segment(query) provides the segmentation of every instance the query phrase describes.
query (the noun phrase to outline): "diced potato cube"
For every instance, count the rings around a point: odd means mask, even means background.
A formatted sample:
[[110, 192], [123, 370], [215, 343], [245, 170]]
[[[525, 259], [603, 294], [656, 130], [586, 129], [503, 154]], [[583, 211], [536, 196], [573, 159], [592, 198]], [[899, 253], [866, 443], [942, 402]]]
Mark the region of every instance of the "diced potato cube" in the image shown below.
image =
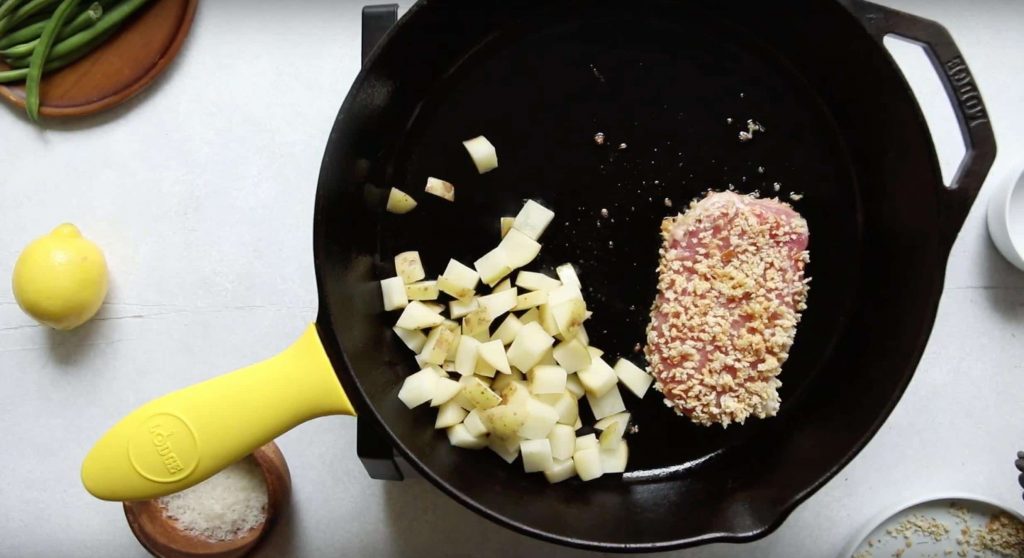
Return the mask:
[[[452, 362], [451, 369], [454, 370], [454, 364], [453, 362], [457, 353], [457, 350], [462, 338], [461, 330], [456, 323], [455, 328], [450, 330], [454, 339], [449, 343], [447, 353], [445, 357], [445, 362]], [[446, 327], [446, 324], [442, 324], [442, 327]]]
[[491, 388], [497, 392], [501, 393], [509, 384], [515, 381], [522, 381], [524, 378], [523, 374], [516, 369], [512, 368], [511, 374], [502, 374], [497, 376], [492, 383]]
[[498, 161], [495, 147], [482, 135], [462, 142], [465, 148], [469, 154], [479, 174], [484, 174], [498, 167]]
[[558, 344], [554, 347], [553, 356], [560, 366], [564, 368], [568, 373], [574, 373], [587, 368], [591, 365], [592, 359], [584, 344], [577, 339], [572, 339]]
[[528, 375], [529, 379], [529, 389], [532, 394], [560, 394], [564, 393], [566, 384], [567, 374], [565, 370], [559, 366], [543, 365], [538, 365], [532, 369]]
[[548, 300], [548, 291], [537, 290], [539, 291], [530, 291], [520, 295], [517, 297], [516, 304], [513, 310], [517, 311], [526, 310], [530, 308], [536, 307], [547, 302]]
[[601, 466], [604, 473], [622, 473], [626, 471], [629, 453], [627, 441], [622, 440], [618, 445], [610, 449], [603, 449], [599, 450]]
[[585, 395], [585, 389], [577, 374], [567, 376], [566, 389], [572, 396], [578, 400]]
[[604, 430], [609, 427], [610, 424], [615, 423], [621, 423], [624, 432], [628, 424], [631, 416], [629, 412], [624, 412], [618, 413], [606, 417], [599, 420], [594, 424], [594, 428], [598, 430]]
[[475, 408], [486, 410], [497, 406], [501, 401], [501, 397], [479, 378], [475, 376], [465, 376], [470, 379], [463, 385], [463, 391]]
[[474, 373], [479, 376], [493, 379], [497, 373], [497, 369], [489, 363], [480, 357], [478, 351], [478, 357]]
[[501, 238], [504, 238], [512, 227], [515, 219], [512, 217], [500, 217], [500, 224]]
[[532, 398], [525, 383], [521, 381], [510, 381], [503, 389], [501, 393], [503, 403], [514, 406], [519, 405], [524, 405]]
[[430, 366], [430, 363], [425, 362], [421, 356], [421, 355], [416, 354], [418, 355], [413, 356], [416, 363], [420, 368], [424, 368], [425, 367]]
[[568, 263], [556, 267], [556, 273], [563, 285], [572, 286], [576, 287], [577, 289], [581, 289], [582, 287], [581, 283], [572, 264]]
[[462, 334], [474, 337], [481, 335], [489, 336], [489, 327], [492, 321], [488, 316], [487, 310], [483, 308], [479, 308], [463, 317], [462, 326]]
[[448, 428], [462, 422], [468, 413], [455, 402], [448, 402], [439, 406], [438, 413], [435, 422], [435, 429]]
[[514, 269], [522, 267], [528, 264], [536, 258], [540, 251], [541, 245], [535, 240], [514, 227], [500, 242], [497, 249], [504, 254], [504, 260], [508, 265]]
[[518, 292], [516, 288], [511, 289], [494, 293], [489, 295], [478, 297], [478, 302], [480, 309], [484, 310], [488, 319], [492, 321], [513, 309], [516, 305]]
[[428, 335], [420, 356], [423, 361], [432, 364], [440, 365], [446, 360], [449, 352], [456, 340], [455, 334], [449, 329], [442, 325], [432, 329]]
[[625, 406], [617, 386], [613, 386], [608, 392], [598, 398], [587, 393], [587, 398], [595, 419], [599, 420], [617, 413], [625, 411]]
[[517, 274], [516, 281], [516, 286], [526, 290], [533, 291], [542, 290], [549, 291], [557, 288], [561, 286], [561, 282], [542, 273], [529, 271], [521, 271]]
[[570, 393], [566, 391], [556, 395], [539, 396], [538, 398], [544, 397], [543, 401], [553, 407], [558, 415], [558, 423], [568, 425], [573, 425], [578, 418], [578, 403], [576, 398]]
[[652, 376], [628, 360], [620, 358], [614, 366], [614, 370], [620, 382], [631, 392], [638, 397], [642, 398], [654, 380]]
[[418, 353], [422, 350], [427, 338], [425, 334], [418, 330], [408, 330], [394, 326], [393, 330], [402, 342], [412, 351]]
[[437, 280], [439, 290], [457, 299], [465, 299], [473, 296], [477, 284], [479, 280], [479, 275], [475, 270], [451, 258], [444, 272]]
[[519, 318], [523, 325], [533, 322], [539, 322], [539, 312], [538, 308], [532, 308], [519, 317]]
[[455, 371], [464, 376], [470, 376], [474, 374], [476, 369], [476, 363], [478, 359], [478, 348], [481, 343], [474, 338], [467, 336], [463, 336], [459, 344], [455, 357]]
[[554, 343], [554, 339], [544, 331], [538, 323], [534, 322], [523, 326], [507, 351], [507, 357], [510, 365], [522, 370], [530, 370], [541, 360]]
[[454, 361], [446, 360], [442, 365], [442, 369], [447, 373], [454, 372], [456, 372], [455, 367]]
[[455, 424], [446, 430], [449, 441], [452, 446], [468, 449], [481, 449], [488, 446], [488, 437], [484, 436], [475, 436], [471, 435], [463, 424]]
[[514, 340], [523, 324], [514, 314], [509, 314], [504, 320], [501, 325], [497, 328], [492, 336], [492, 340], [495, 339], [500, 340], [503, 345], [510, 345]]
[[493, 451], [507, 463], [511, 464], [518, 457], [520, 449], [519, 443], [519, 439], [513, 436], [512, 438], [503, 438], [492, 436], [488, 438], [488, 447]]
[[396, 188], [391, 188], [389, 194], [386, 206], [386, 210], [391, 213], [398, 214], [404, 214], [410, 212], [416, 207], [417, 203], [413, 198], [404, 192]]
[[458, 319], [467, 315], [471, 312], [479, 308], [478, 301], [476, 297], [461, 299], [455, 299], [449, 302], [449, 314], [452, 319]]
[[410, 284], [424, 279], [426, 275], [421, 260], [419, 253], [416, 251], [406, 251], [395, 256], [394, 261], [397, 275], [402, 278], [404, 284]]
[[612, 368], [602, 358], [597, 358], [592, 360], [591, 366], [579, 371], [577, 374], [588, 395], [600, 397], [616, 386], [617, 378]]
[[550, 291], [548, 303], [552, 306], [554, 306], [574, 300], [585, 300], [579, 288], [573, 285], [563, 285]]
[[435, 384], [434, 393], [431, 403], [431, 407], [438, 407], [451, 401], [461, 390], [462, 386], [459, 382], [442, 376]]
[[510, 277], [506, 277], [496, 285], [492, 288], [492, 294], [498, 293], [512, 289], [513, 287]]
[[600, 450], [596, 447], [576, 451], [573, 458], [575, 463], [577, 473], [580, 479], [584, 481], [592, 480], [600, 477], [604, 473], [600, 456]]
[[557, 423], [558, 415], [552, 407], [532, 398], [526, 402], [525, 409], [525, 421], [518, 431], [518, 435], [522, 438], [527, 439], [533, 439], [546, 438], [553, 426]]
[[454, 185], [446, 181], [432, 177], [428, 177], [426, 181], [425, 190], [426, 192], [434, 195], [451, 202], [455, 202], [455, 190]]
[[580, 418], [577, 418], [575, 423], [574, 426], [574, 430], [579, 431], [583, 426], [582, 422]]
[[403, 281], [400, 277], [391, 277], [380, 282], [383, 300], [384, 310], [388, 311], [407, 307], [409, 301]]
[[543, 304], [537, 308], [539, 309], [538, 321], [547, 333], [552, 336], [559, 335], [560, 331], [556, 320], [551, 310], [552, 309], [550, 304]]
[[592, 359], [596, 359], [602, 357], [604, 353], [604, 351], [596, 347], [588, 346], [587, 349]]
[[[397, 321], [396, 326], [408, 330], [416, 330], [435, 327], [440, 325], [445, 321], [444, 317], [427, 306], [423, 302], [417, 301], [411, 301], [405, 308]], [[404, 284], [403, 286], [403, 296], [404, 294]]]
[[574, 460], [572, 458], [563, 460], [553, 460], [552, 466], [544, 471], [544, 476], [549, 483], [554, 484], [571, 478], [576, 475], [576, 472]]
[[590, 338], [585, 326], [585, 324], [581, 324], [578, 333], [577, 331], [576, 339], [581, 342], [585, 346], [589, 346], [590, 342]]
[[500, 340], [493, 340], [479, 345], [479, 358], [498, 371], [504, 374], [511, 374], [511, 369], [506, 354], [505, 348]]
[[596, 435], [592, 434], [586, 434], [588, 435], [576, 437], [575, 444], [575, 449], [574, 453], [586, 449], [595, 449], [599, 448], [599, 441]]
[[530, 238], [536, 240], [541, 236], [554, 217], [554, 212], [547, 208], [532, 200], [528, 200], [520, 211], [516, 217], [513, 225], [514, 229], [517, 229]]
[[523, 425], [526, 419], [525, 410], [525, 405], [521, 404], [503, 404], [487, 410], [483, 413], [483, 418], [492, 437], [507, 439], [519, 439], [518, 432]]
[[508, 257], [503, 250], [499, 246], [485, 254], [474, 262], [474, 266], [483, 282], [492, 287], [512, 271], [513, 267], [510, 265]]
[[398, 398], [410, 409], [432, 400], [435, 392], [435, 386], [440, 378], [433, 370], [425, 368], [405, 378], [402, 386], [398, 394]]
[[609, 424], [607, 428], [602, 431], [599, 437], [599, 446], [603, 449], [611, 449], [617, 447], [622, 440], [622, 437], [624, 433], [624, 428], [621, 422], [616, 421]]
[[[439, 314], [443, 312], [446, 308], [444, 304], [439, 303], [435, 301], [422, 301], [423, 306], [432, 312]], [[443, 320], [442, 323], [443, 323], [448, 320]]]
[[464, 425], [471, 435], [476, 436], [483, 436], [489, 433], [488, 427], [483, 419], [482, 411], [475, 409], [469, 411], [463, 422]]
[[520, 443], [520, 452], [523, 459], [524, 471], [527, 473], [540, 472], [548, 468], [552, 465], [552, 450], [548, 438], [540, 439], [522, 440]]
[[439, 377], [444, 378], [449, 378], [449, 375], [441, 366], [430, 364], [424, 367], [435, 372]]
[[576, 437], [572, 426], [561, 424], [556, 424], [549, 434], [548, 439], [550, 443], [551, 453], [552, 457], [559, 460], [570, 459], [573, 455], [575, 451], [575, 443]]
[[586, 305], [582, 299], [573, 299], [551, 307], [551, 313], [563, 338], [567, 340], [575, 338], [586, 317]]
[[405, 285], [406, 296], [411, 300], [436, 300], [439, 295], [439, 290], [436, 281], [422, 281]]

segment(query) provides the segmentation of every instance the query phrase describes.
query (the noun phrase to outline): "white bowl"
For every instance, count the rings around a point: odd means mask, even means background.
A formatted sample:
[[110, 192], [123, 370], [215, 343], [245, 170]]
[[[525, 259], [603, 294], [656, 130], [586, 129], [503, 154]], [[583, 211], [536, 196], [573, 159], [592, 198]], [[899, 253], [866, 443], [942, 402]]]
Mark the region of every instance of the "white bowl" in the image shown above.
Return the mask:
[[1012, 264], [1019, 269], [1024, 270], [1024, 173], [1014, 182], [1008, 181], [999, 185], [989, 200], [987, 220], [990, 235], [999, 252]]

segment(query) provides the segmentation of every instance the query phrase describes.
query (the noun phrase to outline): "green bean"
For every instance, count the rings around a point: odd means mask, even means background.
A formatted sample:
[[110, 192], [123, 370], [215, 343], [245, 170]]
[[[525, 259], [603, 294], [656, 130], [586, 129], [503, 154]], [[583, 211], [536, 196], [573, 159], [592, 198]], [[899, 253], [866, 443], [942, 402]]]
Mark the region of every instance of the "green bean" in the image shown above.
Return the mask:
[[0, 48], [7, 48], [38, 38], [46, 24], [46, 21], [40, 21], [23, 27], [3, 36], [0, 40]]
[[4, 18], [14, 10], [23, 0], [5, 0], [1, 6], [0, 4], [0, 21]]
[[26, 109], [29, 116], [33, 121], [38, 121], [39, 115], [39, 87], [45, 64], [50, 55], [57, 37], [65, 20], [80, 0], [62, 0], [56, 9], [47, 26], [43, 31], [38, 44], [32, 52], [25, 88], [26, 94]]
[[95, 24], [79, 33], [60, 42], [53, 47], [52, 56], [56, 58], [62, 57], [75, 51], [88, 42], [114, 28], [129, 17], [149, 1], [147, 0], [126, 0], [104, 13], [103, 17]]
[[0, 20], [0, 33], [4, 33], [15, 24], [20, 22], [35, 14], [41, 10], [56, 2], [56, 0], [30, 0], [28, 2], [6, 17]]
[[[72, 36], [96, 23], [102, 15], [103, 9], [99, 3], [93, 3], [90, 8], [83, 12], [62, 29], [56, 40], [62, 40]], [[27, 58], [32, 54], [33, 50], [40, 40], [36, 39], [0, 51], [0, 56], [10, 59]]]
[[[77, 51], [69, 55], [62, 58], [55, 58], [46, 63], [43, 74], [63, 68], [77, 61], [85, 56], [105, 41], [116, 29], [97, 38]], [[28, 74], [28, 68], [18, 68], [5, 71], [0, 71], [0, 83], [6, 83], [24, 80]]]

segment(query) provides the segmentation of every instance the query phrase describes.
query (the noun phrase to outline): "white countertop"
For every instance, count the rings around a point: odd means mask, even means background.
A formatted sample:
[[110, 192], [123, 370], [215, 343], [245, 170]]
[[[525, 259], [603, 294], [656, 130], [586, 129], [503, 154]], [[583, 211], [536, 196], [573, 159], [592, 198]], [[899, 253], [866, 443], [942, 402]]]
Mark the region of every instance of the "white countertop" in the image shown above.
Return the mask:
[[[129, 409], [165, 392], [264, 358], [292, 341], [315, 316], [317, 301], [311, 252], [313, 201], [322, 153], [333, 118], [360, 64], [360, 2], [312, 2], [203, 2], [180, 57], [152, 88], [121, 109], [86, 120], [52, 123], [47, 130], [31, 126], [16, 110], [0, 110], [0, 275], [9, 274], [21, 246], [61, 222], [72, 221], [106, 250], [113, 286], [99, 317], [80, 330], [59, 334], [37, 326], [20, 311], [6, 287], [0, 291], [0, 429], [3, 480], [0, 484], [0, 557], [129, 557], [146, 555], [129, 531], [119, 505], [91, 498], [77, 477], [81, 460], [98, 435]], [[691, 557], [760, 556], [788, 558], [833, 556], [872, 517], [903, 502], [949, 492], [978, 494], [1024, 511], [1012, 461], [1024, 438], [1024, 276], [1002, 260], [987, 238], [983, 208], [994, 184], [1013, 179], [1024, 167], [1024, 49], [1020, 41], [1024, 4], [1016, 0], [975, 1], [887, 0], [887, 4], [945, 23], [956, 39], [981, 86], [997, 135], [1000, 155], [951, 255], [945, 291], [930, 344], [908, 391], [881, 431], [851, 465], [795, 511], [777, 532], [751, 545], [713, 545], [672, 555]], [[420, 478], [394, 483], [369, 480], [355, 453], [355, 420], [332, 416], [304, 424], [278, 439], [295, 480], [293, 506], [257, 556], [580, 556], [586, 553], [538, 542], [496, 526], [466, 510]], [[947, 102], [933, 88], [921, 104], [946, 111]], [[947, 165], [956, 136], [940, 135], [940, 150]], [[929, 71], [916, 65], [907, 71], [917, 77], [930, 77]]]

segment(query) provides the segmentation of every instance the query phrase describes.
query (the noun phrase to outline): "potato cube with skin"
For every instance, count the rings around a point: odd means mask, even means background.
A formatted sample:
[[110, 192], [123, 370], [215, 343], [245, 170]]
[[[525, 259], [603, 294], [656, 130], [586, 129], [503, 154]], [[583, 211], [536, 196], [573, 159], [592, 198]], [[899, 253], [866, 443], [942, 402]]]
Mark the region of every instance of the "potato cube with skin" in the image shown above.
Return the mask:
[[463, 424], [457, 424], [448, 428], [446, 432], [450, 443], [453, 446], [468, 449], [481, 449], [488, 446], [488, 437], [484, 436], [475, 436], [471, 435]]
[[426, 192], [451, 202], [455, 202], [455, 189], [454, 185], [446, 181], [433, 177], [428, 177], [426, 181], [425, 190]]
[[482, 416], [492, 437], [507, 439], [519, 439], [518, 431], [526, 421], [525, 404], [516, 404], [505, 404], [494, 407], [483, 412]]
[[607, 449], [600, 449], [599, 454], [602, 470], [606, 473], [624, 473], [627, 467], [629, 451], [627, 442], [623, 440], [613, 448]]
[[577, 474], [582, 481], [589, 481], [598, 478], [603, 475], [604, 471], [602, 465], [599, 448], [595, 447], [576, 451], [573, 458], [575, 463]]
[[517, 215], [513, 224], [513, 229], [518, 230], [528, 237], [534, 240], [539, 239], [554, 217], [554, 212], [547, 208], [532, 200], [528, 200]]
[[489, 436], [487, 446], [507, 463], [510, 464], [518, 457], [520, 449], [518, 438], [514, 438], [506, 439], [493, 436]]
[[418, 354], [422, 349], [426, 341], [427, 337], [425, 334], [418, 330], [408, 330], [394, 326], [393, 330], [397, 336], [409, 349]]
[[404, 284], [411, 284], [424, 279], [426, 276], [418, 251], [406, 251], [395, 256], [394, 261], [397, 275], [402, 278]]
[[521, 440], [520, 444], [520, 452], [523, 459], [524, 471], [527, 473], [540, 472], [548, 468], [552, 465], [552, 452], [549, 440], [546, 438], [542, 439]]
[[508, 314], [500, 326], [495, 331], [491, 338], [493, 340], [499, 340], [504, 345], [510, 345], [514, 340], [523, 324], [520, 321], [514, 314]]
[[463, 391], [475, 408], [486, 410], [495, 407], [500, 404], [501, 400], [500, 396], [492, 390], [479, 378], [475, 376], [470, 377], [466, 376], [471, 379], [463, 385]]
[[478, 301], [476, 297], [461, 299], [455, 299], [449, 302], [449, 314], [452, 319], [458, 319], [463, 317], [475, 310], [479, 309]]
[[464, 146], [471, 158], [479, 174], [484, 174], [498, 167], [498, 161], [495, 147], [482, 135], [462, 142]]
[[398, 394], [398, 398], [410, 409], [432, 400], [435, 393], [435, 385], [441, 379], [433, 370], [425, 368], [405, 378], [402, 386]]
[[601, 397], [596, 397], [589, 394], [586, 395], [595, 419], [599, 420], [604, 418], [626, 410], [620, 393], [616, 385]]
[[557, 423], [558, 415], [552, 407], [535, 399], [531, 398], [526, 401], [525, 410], [525, 421], [518, 431], [518, 435], [522, 438], [527, 439], [533, 439], [546, 438], [555, 424]]
[[582, 398], [585, 394], [585, 389], [577, 374], [572, 374], [567, 377], [566, 390], [577, 400]]
[[489, 327], [492, 321], [488, 316], [486, 309], [482, 308], [481, 307], [463, 317], [462, 326], [462, 334], [478, 338], [477, 335], [485, 335], [485, 339], [489, 338]]
[[455, 371], [464, 376], [470, 376], [475, 373], [478, 356], [478, 350], [480, 343], [474, 338], [467, 336], [463, 336], [459, 344], [455, 357]]
[[389, 311], [402, 308], [406, 308], [409, 302], [403, 281], [400, 277], [394, 277], [385, 279], [380, 282], [383, 300], [384, 311]]
[[620, 382], [631, 392], [638, 397], [642, 398], [654, 380], [652, 376], [644, 371], [628, 360], [620, 358], [614, 366], [614, 370]]
[[474, 267], [477, 271], [482, 281], [489, 286], [494, 286], [513, 270], [506, 252], [498, 246], [479, 258], [474, 262]]
[[529, 271], [521, 271], [517, 274], [516, 281], [516, 286], [529, 291], [543, 290], [548, 291], [555, 289], [561, 286], [561, 282], [542, 273]]
[[541, 245], [534, 239], [526, 235], [518, 229], [514, 227], [500, 242], [497, 249], [504, 254], [504, 261], [513, 269], [519, 268], [525, 266], [534, 260], [541, 250]]
[[436, 281], [423, 281], [405, 285], [406, 296], [411, 300], [418, 300], [422, 301], [431, 300], [436, 300], [439, 296], [439, 291]]
[[555, 361], [569, 373], [574, 373], [587, 368], [591, 365], [592, 359], [584, 344], [577, 339], [573, 339], [559, 343], [554, 347], [553, 354]]
[[516, 288], [511, 289], [494, 293], [484, 296], [478, 297], [479, 308], [485, 311], [487, 318], [492, 321], [512, 310], [516, 305], [518, 293]]
[[622, 437], [624, 433], [624, 425], [620, 422], [613, 422], [605, 429], [601, 433], [599, 437], [599, 446], [603, 449], [611, 449], [617, 447], [622, 440]]
[[394, 214], [404, 214], [410, 212], [417, 206], [417, 202], [410, 196], [404, 192], [396, 188], [391, 188], [389, 192], [386, 208], [387, 211]]
[[501, 393], [507, 386], [514, 382], [522, 382], [524, 378], [523, 374], [516, 369], [513, 368], [510, 374], [503, 374], [497, 375], [492, 383], [491, 388], [497, 392]]
[[631, 416], [629, 412], [623, 412], [614, 414], [597, 421], [594, 425], [594, 428], [598, 430], [604, 430], [609, 427], [612, 423], [621, 423], [623, 431], [625, 431]]
[[571, 478], [576, 475], [576, 472], [574, 460], [572, 458], [563, 460], [554, 459], [552, 466], [544, 471], [544, 476], [549, 483], [554, 484]]
[[531, 395], [525, 383], [521, 381], [510, 381], [503, 389], [500, 394], [502, 398], [503, 403], [510, 405], [525, 405], [527, 401], [531, 399]]
[[560, 394], [564, 393], [566, 384], [567, 374], [565, 370], [559, 366], [543, 365], [538, 365], [532, 369], [528, 375], [530, 392], [534, 394]]
[[554, 343], [554, 339], [544, 331], [538, 323], [534, 322], [523, 326], [507, 351], [507, 357], [510, 365], [522, 370], [530, 370], [542, 359]]
[[442, 376], [435, 384], [434, 395], [431, 401], [431, 407], [438, 407], [451, 401], [461, 390], [463, 386], [457, 381]]
[[476, 436], [483, 436], [489, 433], [488, 428], [483, 418], [482, 412], [478, 409], [470, 410], [465, 418], [464, 417], [463, 423], [471, 435]]
[[560, 333], [565, 340], [575, 339], [583, 322], [586, 318], [586, 305], [582, 299], [573, 299], [551, 307], [551, 312]]
[[516, 304], [513, 310], [517, 311], [526, 310], [530, 308], [536, 307], [547, 302], [548, 300], [548, 291], [538, 290], [540, 291], [530, 291], [520, 295], [517, 297]]
[[559, 335], [560, 331], [557, 323], [551, 310], [551, 304], [543, 304], [537, 308], [539, 309], [538, 320], [545, 332], [552, 336]]
[[599, 448], [599, 441], [596, 435], [592, 434], [587, 434], [586, 436], [577, 436], [575, 443], [575, 449], [574, 453], [586, 449], [595, 448], [593, 449]]
[[423, 361], [431, 364], [440, 365], [446, 360], [449, 352], [456, 340], [455, 334], [449, 329], [440, 324], [439, 326], [432, 329], [428, 335], [420, 356]]
[[500, 226], [501, 238], [504, 238], [512, 227], [514, 222], [514, 217], [500, 217]]
[[[416, 330], [435, 327], [440, 325], [445, 321], [444, 317], [427, 306], [423, 302], [417, 301], [411, 301], [405, 308], [397, 321], [396, 326], [408, 330]], [[404, 293], [404, 284], [403, 286], [403, 295]]]
[[577, 289], [581, 289], [582, 287], [581, 283], [572, 264], [568, 263], [556, 267], [556, 273], [563, 285], [572, 286], [576, 287]]
[[462, 422], [468, 413], [455, 402], [448, 402], [439, 406], [438, 413], [435, 422], [435, 429], [448, 428]]
[[585, 389], [588, 395], [592, 395], [598, 397], [603, 395], [613, 388], [617, 382], [617, 378], [612, 368], [602, 358], [597, 358], [592, 360], [591, 366], [579, 371], [577, 375]]
[[575, 433], [572, 427], [564, 424], [556, 424], [552, 429], [548, 437], [553, 458], [561, 460], [570, 459], [575, 452], [575, 444], [576, 438]]
[[498, 371], [504, 374], [511, 374], [511, 369], [506, 354], [505, 348], [500, 340], [493, 340], [479, 345], [479, 358]]
[[439, 290], [457, 299], [465, 299], [473, 296], [476, 286], [479, 281], [479, 274], [473, 269], [454, 259], [450, 259], [444, 272], [437, 280]]

